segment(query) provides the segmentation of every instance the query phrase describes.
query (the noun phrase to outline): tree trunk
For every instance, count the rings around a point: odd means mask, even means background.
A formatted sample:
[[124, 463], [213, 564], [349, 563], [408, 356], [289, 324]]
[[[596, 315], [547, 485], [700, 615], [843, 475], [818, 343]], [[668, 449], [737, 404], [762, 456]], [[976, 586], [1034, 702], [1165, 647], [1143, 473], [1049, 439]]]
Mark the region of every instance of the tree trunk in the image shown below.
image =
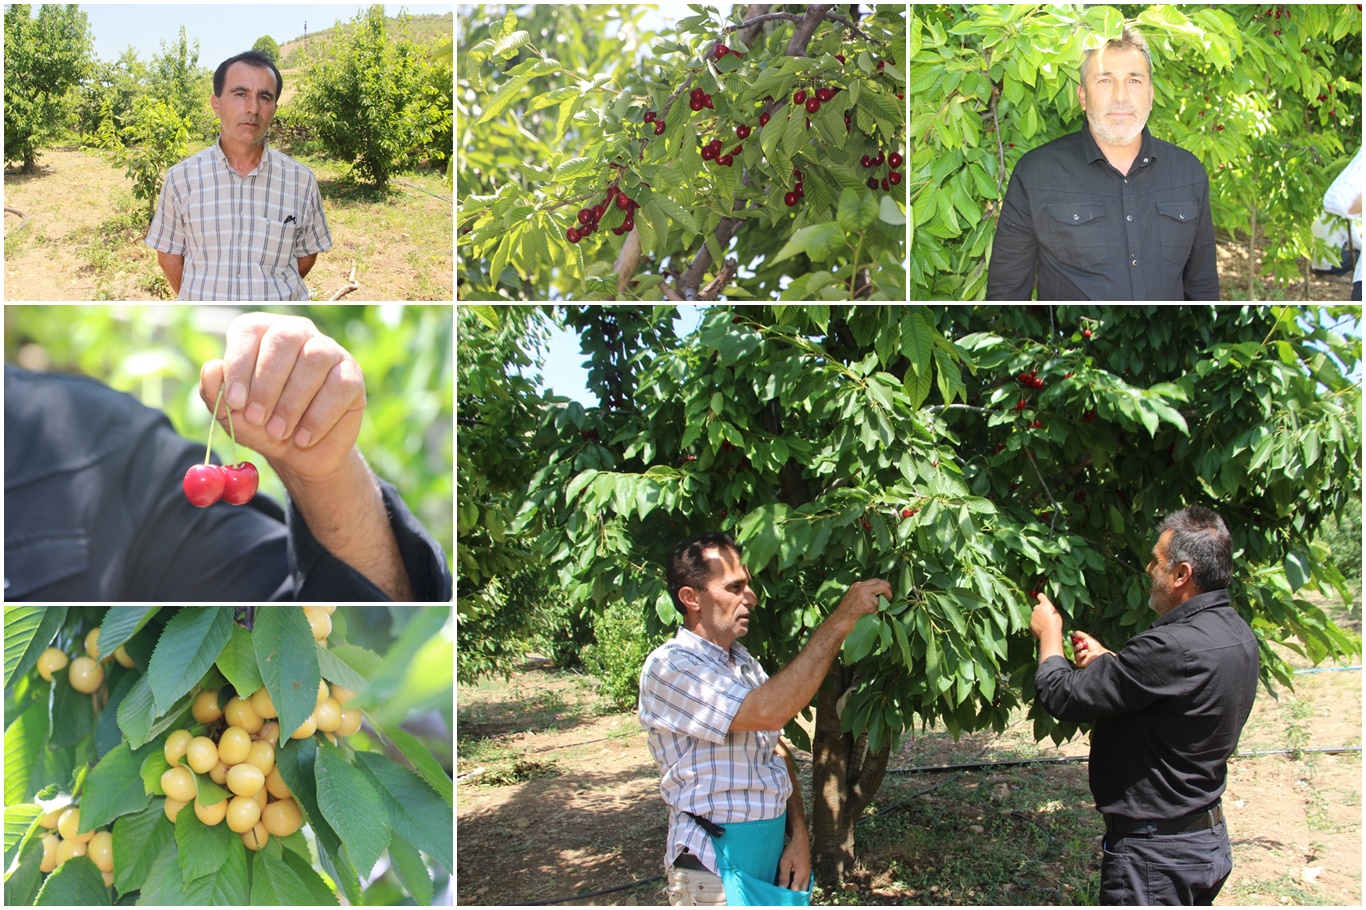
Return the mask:
[[865, 736], [857, 738], [842, 731], [839, 715], [840, 699], [852, 682], [852, 671], [835, 663], [830, 669], [818, 693], [815, 731], [812, 742], [813, 759], [812, 810], [812, 864], [818, 880], [827, 887], [841, 883], [854, 866], [855, 824], [879, 788], [888, 764], [890, 746], [885, 746], [876, 754], [868, 755]]
[[1257, 217], [1256, 203], [1252, 202], [1250, 208], [1250, 234], [1248, 244], [1248, 289], [1249, 299], [1256, 299], [1261, 296], [1258, 292], [1256, 285], [1256, 265], [1255, 261], [1256, 249]]
[[26, 175], [38, 175], [40, 172], [40, 167], [36, 159], [36, 153], [31, 154], [26, 154], [24, 158], [23, 173]]

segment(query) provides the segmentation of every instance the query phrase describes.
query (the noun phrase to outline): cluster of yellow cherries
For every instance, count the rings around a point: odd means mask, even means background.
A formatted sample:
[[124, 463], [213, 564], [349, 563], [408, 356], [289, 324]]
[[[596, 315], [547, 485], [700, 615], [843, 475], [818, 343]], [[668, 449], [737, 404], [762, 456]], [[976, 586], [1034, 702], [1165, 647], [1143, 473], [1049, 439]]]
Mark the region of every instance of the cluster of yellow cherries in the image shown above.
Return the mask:
[[[265, 845], [271, 834], [282, 838], [299, 830], [303, 815], [275, 764], [275, 747], [280, 737], [278, 714], [268, 691], [263, 687], [246, 697], [236, 694], [220, 709], [218, 689], [200, 691], [191, 704], [194, 721], [206, 725], [227, 722], [217, 740], [179, 728], [168, 735], [163, 754], [170, 767], [159, 780], [166, 797], [163, 811], [173, 824], [182, 808], [193, 802], [195, 815], [208, 827], [225, 822], [253, 852]], [[113, 884], [112, 835], [107, 831], [79, 833], [79, 808], [55, 809], [40, 819], [42, 825], [59, 833], [45, 836], [41, 872], [51, 872], [72, 856], [88, 855], [103, 874], [106, 885]], [[314, 712], [288, 738], [303, 739], [320, 732], [335, 744], [337, 736], [349, 737], [361, 729], [361, 710], [344, 708], [356, 692], [320, 680]], [[88, 657], [72, 662], [72, 686], [82, 692], [94, 692], [103, 681], [104, 670], [98, 665], [97, 628], [86, 637]], [[315, 640], [326, 645], [335, 606], [304, 607]], [[191, 772], [208, 775], [217, 785], [226, 786], [233, 796], [205, 806], [198, 798], [195, 778]], [[53, 647], [39, 658], [39, 673], [46, 679], [66, 665], [66, 655]], [[81, 668], [82, 685], [98, 675], [96, 683], [86, 689], [77, 684], [77, 664], [87, 660], [95, 669]], [[44, 659], [54, 652], [61, 657], [60, 662]]]

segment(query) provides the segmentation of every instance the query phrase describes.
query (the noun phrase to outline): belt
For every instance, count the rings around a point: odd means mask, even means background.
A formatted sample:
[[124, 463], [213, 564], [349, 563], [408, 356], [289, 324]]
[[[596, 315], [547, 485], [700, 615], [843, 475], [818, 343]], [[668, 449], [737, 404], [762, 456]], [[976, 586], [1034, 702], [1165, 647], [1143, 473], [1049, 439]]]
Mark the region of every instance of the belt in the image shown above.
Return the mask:
[[685, 849], [677, 856], [672, 864], [676, 868], [686, 869], [698, 871], [709, 871], [698, 857]]
[[1224, 821], [1225, 817], [1220, 802], [1209, 809], [1176, 819], [1160, 820], [1137, 820], [1115, 815], [1104, 815], [1107, 833], [1120, 834], [1174, 835], [1209, 829]]

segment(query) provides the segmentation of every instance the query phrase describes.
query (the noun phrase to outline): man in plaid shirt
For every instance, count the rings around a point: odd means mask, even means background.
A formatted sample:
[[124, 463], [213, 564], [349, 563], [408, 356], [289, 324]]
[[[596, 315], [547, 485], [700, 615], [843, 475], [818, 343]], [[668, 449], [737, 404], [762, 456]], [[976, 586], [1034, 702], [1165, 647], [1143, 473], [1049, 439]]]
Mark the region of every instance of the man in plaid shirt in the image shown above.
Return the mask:
[[780, 739], [782, 728], [808, 705], [857, 618], [877, 611], [879, 595], [891, 598], [890, 584], [878, 578], [853, 584], [832, 614], [814, 633], [793, 662], [770, 679], [759, 664], [737, 640], [746, 633], [757, 601], [738, 546], [729, 535], [714, 533], [682, 541], [673, 552], [667, 574], [671, 597], [683, 617], [683, 628], [645, 660], [640, 684], [639, 717], [648, 734], [648, 745], [661, 770], [661, 793], [670, 811], [665, 859], [671, 905], [725, 904], [716, 849], [705, 827], [786, 817], [787, 842], [778, 861], [777, 886], [805, 891], [810, 877], [809, 839], [795, 766]]

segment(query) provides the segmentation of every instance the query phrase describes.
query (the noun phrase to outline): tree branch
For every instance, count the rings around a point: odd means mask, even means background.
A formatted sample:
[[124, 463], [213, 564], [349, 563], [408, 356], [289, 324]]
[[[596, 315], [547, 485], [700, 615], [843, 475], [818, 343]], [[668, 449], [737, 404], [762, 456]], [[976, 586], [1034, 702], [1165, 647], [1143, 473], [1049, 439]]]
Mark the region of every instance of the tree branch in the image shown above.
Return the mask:
[[[746, 20], [739, 25], [727, 26], [723, 31], [728, 33], [748, 29], [754, 28], [766, 22], [779, 20], [797, 22], [801, 22], [803, 17], [794, 13], [782, 12], [778, 13], [769, 13], [755, 16]], [[746, 42], [747, 48], [750, 43]]]
[[753, 20], [769, 12], [772, 8], [773, 4], [750, 4], [745, 14], [746, 22], [739, 27], [739, 37], [746, 49], [752, 48], [762, 30], [762, 22], [755, 24]]

